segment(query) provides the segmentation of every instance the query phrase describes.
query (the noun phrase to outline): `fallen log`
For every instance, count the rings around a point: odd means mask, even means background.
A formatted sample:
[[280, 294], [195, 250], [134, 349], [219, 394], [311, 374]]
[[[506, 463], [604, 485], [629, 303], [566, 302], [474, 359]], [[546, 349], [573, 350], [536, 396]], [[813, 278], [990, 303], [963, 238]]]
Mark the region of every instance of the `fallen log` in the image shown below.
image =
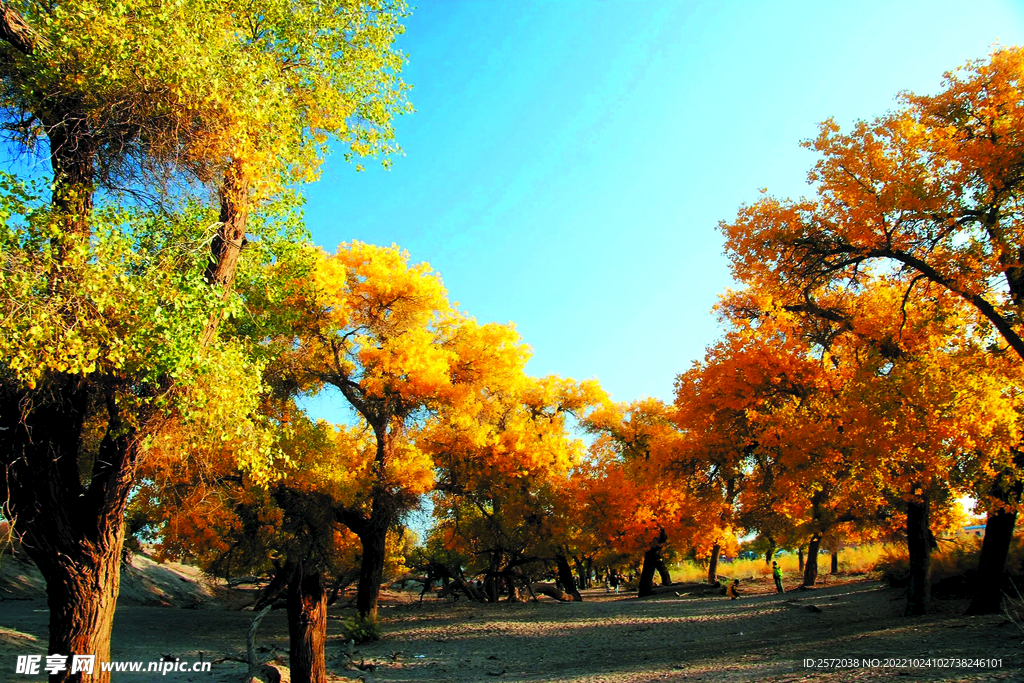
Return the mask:
[[574, 601], [574, 597], [558, 588], [553, 584], [540, 582], [530, 583], [531, 590], [536, 593], [540, 593], [557, 600], [561, 602], [569, 602]]

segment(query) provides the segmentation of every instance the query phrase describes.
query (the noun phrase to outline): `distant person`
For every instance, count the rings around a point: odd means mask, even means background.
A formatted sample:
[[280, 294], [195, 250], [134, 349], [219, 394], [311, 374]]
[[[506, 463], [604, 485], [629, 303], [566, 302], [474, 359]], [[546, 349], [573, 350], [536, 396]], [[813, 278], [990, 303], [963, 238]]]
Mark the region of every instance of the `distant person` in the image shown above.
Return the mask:
[[732, 599], [730, 600], [736, 600], [739, 596], [741, 594], [739, 588], [739, 579], [734, 579], [733, 583], [728, 586], [726, 594]]
[[782, 574], [781, 570], [776, 561], [772, 561], [772, 571], [775, 584], [777, 589], [777, 593], [781, 594], [785, 592], [782, 585]]

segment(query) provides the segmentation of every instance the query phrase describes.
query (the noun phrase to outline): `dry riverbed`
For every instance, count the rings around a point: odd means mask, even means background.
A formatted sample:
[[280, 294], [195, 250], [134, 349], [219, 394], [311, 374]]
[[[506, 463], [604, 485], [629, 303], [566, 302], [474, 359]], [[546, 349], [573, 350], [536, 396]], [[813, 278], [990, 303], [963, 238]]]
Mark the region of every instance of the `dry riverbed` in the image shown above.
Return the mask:
[[[746, 583], [747, 594], [735, 602], [722, 597], [687, 597], [669, 593], [643, 601], [630, 594], [608, 595], [602, 590], [585, 591], [583, 603], [561, 603], [542, 597], [538, 603], [482, 605], [426, 599], [421, 603], [410, 593], [386, 593], [381, 612], [385, 638], [350, 650], [337, 634], [341, 621], [352, 609], [331, 608], [326, 659], [333, 681], [414, 682], [537, 681], [627, 683], [647, 681], [743, 681], [775, 683], [803, 681], [1024, 681], [1024, 634], [1002, 616], [964, 617], [965, 601], [936, 599], [932, 615], [922, 618], [903, 618], [903, 592], [863, 578], [829, 583], [815, 590], [774, 595], [766, 582]], [[210, 673], [114, 673], [115, 683], [162, 681], [166, 683], [240, 683], [244, 678], [245, 633], [254, 613], [236, 608], [246, 597], [200, 586], [188, 568], [147, 565], [125, 583], [129, 597], [119, 605], [114, 628], [113, 659], [150, 662], [167, 655], [187, 661], [213, 661]], [[45, 677], [15, 675], [16, 655], [45, 653], [47, 615], [45, 598], [38, 595], [38, 586], [16, 586], [8, 574], [0, 607], [0, 681], [45, 681]], [[264, 658], [287, 666], [287, 625], [282, 611], [267, 614], [256, 636]], [[818, 665], [841, 659], [839, 669], [806, 667], [805, 660]], [[977, 668], [978, 660], [997, 660]]]

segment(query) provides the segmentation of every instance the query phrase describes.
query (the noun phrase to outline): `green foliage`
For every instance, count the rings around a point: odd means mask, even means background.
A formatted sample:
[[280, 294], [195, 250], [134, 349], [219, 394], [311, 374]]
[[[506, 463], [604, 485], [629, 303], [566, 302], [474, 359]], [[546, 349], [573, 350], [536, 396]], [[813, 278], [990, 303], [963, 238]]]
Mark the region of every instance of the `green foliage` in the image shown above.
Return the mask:
[[241, 299], [223, 297], [202, 280], [208, 254], [202, 240], [215, 216], [198, 205], [187, 204], [175, 213], [160, 214], [116, 206], [102, 206], [93, 213], [93, 237], [59, 259], [50, 246], [59, 232], [33, 187], [0, 173], [0, 378], [28, 391], [72, 378], [111, 388], [127, 428], [140, 428], [134, 421], [144, 407], [148, 415], [178, 416], [180, 447], [212, 442], [236, 447], [245, 466], [256, 472], [268, 469], [272, 447], [258, 410], [262, 388], [260, 360], [252, 358], [243, 342], [227, 339], [203, 347], [200, 334], [212, 314], [241, 315]]
[[342, 622], [341, 629], [342, 640], [352, 640], [359, 644], [379, 640], [382, 635], [382, 630], [380, 625], [376, 619], [356, 616], [347, 618]]
[[156, 3], [133, 0], [80, 0], [76, 2], [10, 2], [38, 35], [37, 47], [28, 55], [0, 41], [0, 103], [12, 124], [8, 129], [18, 141], [30, 148], [59, 130], [64, 121], [75, 120], [76, 134], [88, 131], [88, 146], [95, 157], [98, 180], [107, 184], [134, 178], [140, 170], [185, 170], [202, 180], [216, 180], [228, 160], [242, 160], [256, 172], [258, 193], [268, 197], [284, 184], [313, 180], [332, 136], [348, 146], [347, 158], [396, 153], [391, 122], [395, 115], [410, 110], [399, 73], [406, 58], [392, 47], [408, 9], [401, 0], [269, 0], [255, 4], [238, 0], [190, 0]]

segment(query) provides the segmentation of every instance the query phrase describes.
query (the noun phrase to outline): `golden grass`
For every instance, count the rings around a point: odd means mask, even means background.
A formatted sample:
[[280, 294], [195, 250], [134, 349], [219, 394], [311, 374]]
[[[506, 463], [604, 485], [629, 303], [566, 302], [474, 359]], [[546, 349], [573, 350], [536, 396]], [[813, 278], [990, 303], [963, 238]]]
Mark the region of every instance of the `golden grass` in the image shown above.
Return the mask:
[[[839, 572], [846, 574], [866, 573], [872, 571], [881, 559], [890, 553], [898, 553], [899, 549], [887, 544], [873, 543], [842, 549], [839, 554]], [[735, 560], [718, 564], [718, 575], [726, 577], [747, 580], [764, 578], [771, 579], [771, 564], [766, 564], [762, 556], [752, 560]], [[707, 579], [707, 566], [686, 561], [672, 567], [670, 572], [674, 581], [683, 582], [699, 582]], [[800, 575], [798, 557], [796, 553], [785, 553], [775, 557], [785, 577], [793, 578]], [[823, 554], [819, 556], [819, 574], [829, 573], [831, 559], [829, 555]]]

